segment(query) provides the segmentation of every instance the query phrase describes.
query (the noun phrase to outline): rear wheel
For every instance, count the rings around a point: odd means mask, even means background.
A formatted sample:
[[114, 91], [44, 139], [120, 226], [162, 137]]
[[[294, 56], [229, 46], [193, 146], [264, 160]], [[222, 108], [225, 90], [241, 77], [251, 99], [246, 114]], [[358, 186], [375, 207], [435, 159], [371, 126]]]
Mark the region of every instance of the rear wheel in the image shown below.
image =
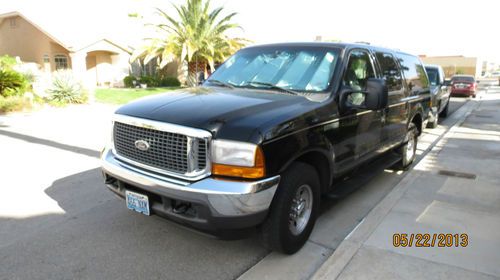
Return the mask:
[[262, 238], [264, 246], [272, 250], [278, 251], [288, 254], [292, 254], [299, 250], [306, 242], [312, 230], [319, 212], [320, 190], [320, 185], [317, 172], [311, 165], [299, 162], [292, 165], [283, 175], [270, 210], [269, 216], [262, 226]]
[[412, 164], [416, 157], [416, 152], [418, 141], [418, 137], [417, 128], [414, 123], [410, 123], [408, 127], [407, 133], [405, 137], [405, 144], [404, 144], [396, 150], [401, 156], [401, 161], [397, 164], [397, 168], [406, 170]]

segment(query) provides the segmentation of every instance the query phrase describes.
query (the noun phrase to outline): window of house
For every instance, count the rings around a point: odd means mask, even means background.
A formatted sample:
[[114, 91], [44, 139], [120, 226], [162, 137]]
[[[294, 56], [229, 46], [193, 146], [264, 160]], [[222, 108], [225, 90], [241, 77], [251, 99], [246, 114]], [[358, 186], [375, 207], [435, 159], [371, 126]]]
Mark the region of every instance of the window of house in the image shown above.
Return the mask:
[[55, 59], [55, 66], [56, 70], [65, 69], [69, 68], [68, 67], [68, 58], [64, 55], [56, 55], [54, 59]]
[[16, 28], [17, 25], [16, 18], [11, 18], [9, 19], [10, 27], [12, 28]]
[[402, 89], [402, 79], [400, 71], [394, 58], [391, 54], [378, 52], [376, 54], [377, 59], [379, 62], [382, 71], [382, 75], [385, 81], [389, 91], [396, 91]]
[[43, 56], [43, 63], [50, 63], [50, 59], [49, 54], [48, 56], [47, 54]]

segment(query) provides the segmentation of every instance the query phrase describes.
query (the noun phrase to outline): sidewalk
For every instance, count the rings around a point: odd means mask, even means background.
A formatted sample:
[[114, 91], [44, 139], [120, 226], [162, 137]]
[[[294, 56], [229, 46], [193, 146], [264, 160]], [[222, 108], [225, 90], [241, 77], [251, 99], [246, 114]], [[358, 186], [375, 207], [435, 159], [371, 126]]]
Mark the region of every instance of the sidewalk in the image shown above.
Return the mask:
[[[482, 96], [481, 100], [476, 102], [471, 113], [449, 130], [433, 149], [370, 213], [351, 233], [314, 275], [312, 279], [500, 279], [500, 103], [500, 93], [489, 93]], [[415, 247], [415, 240], [411, 247], [394, 247], [393, 242], [393, 235], [402, 233], [411, 234], [461, 234], [468, 234], [468, 246], [436, 247]]]

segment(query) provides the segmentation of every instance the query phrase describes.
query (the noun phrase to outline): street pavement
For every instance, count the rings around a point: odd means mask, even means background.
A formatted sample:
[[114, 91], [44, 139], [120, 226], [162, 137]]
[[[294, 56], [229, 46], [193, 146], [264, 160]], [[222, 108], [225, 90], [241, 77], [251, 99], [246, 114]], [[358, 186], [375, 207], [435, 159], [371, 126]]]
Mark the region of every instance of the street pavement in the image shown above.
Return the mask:
[[[471, 101], [469, 112], [439, 140], [436, 145], [409, 173], [362, 221], [313, 276], [314, 280], [325, 279], [500, 279], [500, 242], [497, 235], [500, 230], [500, 148], [500, 88], [492, 88], [478, 100]], [[430, 234], [429, 247], [417, 247], [415, 238], [410, 246], [394, 246], [394, 234], [408, 233], [406, 241], [411, 243], [411, 237], [416, 238], [416, 234]], [[458, 243], [452, 238], [444, 243], [444, 247], [439, 247], [439, 234], [459, 234]], [[438, 234], [437, 241], [432, 245], [434, 234]], [[462, 236], [466, 234], [466, 243]]]
[[[386, 170], [349, 195], [323, 201], [323, 213], [306, 247], [294, 256], [286, 256], [268, 252], [261, 247], [256, 236], [244, 240], [232, 241], [221, 241], [187, 230], [160, 218], [143, 216], [127, 210], [123, 201], [112, 195], [103, 185], [98, 162], [99, 151], [110, 136], [110, 118], [115, 107], [93, 104], [57, 109], [48, 109], [26, 114], [21, 113], [0, 117], [0, 172], [1, 176], [0, 191], [3, 198], [0, 204], [0, 279], [135, 279], [139, 278], [220, 279], [249, 278], [254, 278], [266, 275], [275, 279], [299, 279], [309, 277], [332, 255], [336, 248], [359, 223], [404, 177], [404, 173]], [[425, 154], [450, 124], [456, 121], [453, 114], [436, 129], [426, 131], [419, 146], [419, 156]], [[453, 97], [450, 107], [452, 114], [470, 99]]]

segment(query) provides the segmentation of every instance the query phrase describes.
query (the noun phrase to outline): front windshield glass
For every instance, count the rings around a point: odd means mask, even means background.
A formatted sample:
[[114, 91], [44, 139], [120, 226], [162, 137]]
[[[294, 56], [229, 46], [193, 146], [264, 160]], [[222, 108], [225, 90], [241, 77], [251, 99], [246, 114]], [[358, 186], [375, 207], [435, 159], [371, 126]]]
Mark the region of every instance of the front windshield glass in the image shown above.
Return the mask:
[[268, 88], [273, 86], [279, 88], [301, 92], [323, 92], [327, 90], [331, 83], [333, 74], [338, 58], [338, 52], [336, 49], [316, 48], [310, 48], [284, 47], [282, 48], [254, 48], [242, 50], [230, 58], [213, 73], [208, 81], [214, 80], [228, 84], [235, 87], [251, 87]]
[[435, 86], [436, 85], [438, 84], [438, 70], [434, 68], [426, 68], [426, 69], [430, 83]]

